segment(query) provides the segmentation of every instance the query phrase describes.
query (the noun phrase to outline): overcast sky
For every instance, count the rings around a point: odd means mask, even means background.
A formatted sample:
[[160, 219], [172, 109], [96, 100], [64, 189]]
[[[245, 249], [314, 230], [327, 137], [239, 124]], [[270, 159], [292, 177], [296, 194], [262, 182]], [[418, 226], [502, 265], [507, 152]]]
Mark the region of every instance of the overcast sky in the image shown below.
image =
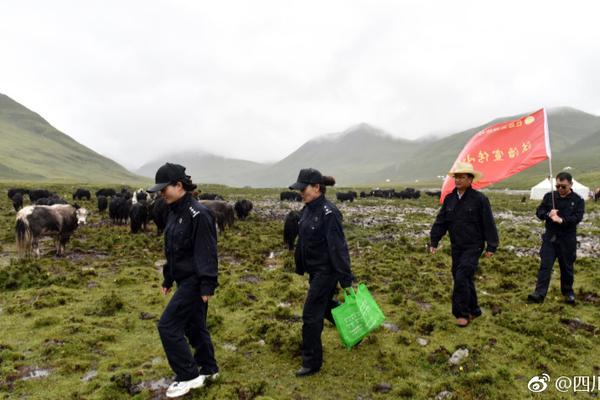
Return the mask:
[[158, 1], [39, 1], [5, 1], [0, 8], [0, 91], [40, 114], [51, 124], [82, 143], [132, 169], [167, 153], [197, 149], [231, 157], [262, 161], [281, 159], [312, 137], [345, 129], [362, 121], [376, 126], [397, 137], [414, 138], [463, 130], [498, 117], [535, 110], [541, 107], [570, 106], [600, 115], [600, 3], [592, 1], [350, 1]]

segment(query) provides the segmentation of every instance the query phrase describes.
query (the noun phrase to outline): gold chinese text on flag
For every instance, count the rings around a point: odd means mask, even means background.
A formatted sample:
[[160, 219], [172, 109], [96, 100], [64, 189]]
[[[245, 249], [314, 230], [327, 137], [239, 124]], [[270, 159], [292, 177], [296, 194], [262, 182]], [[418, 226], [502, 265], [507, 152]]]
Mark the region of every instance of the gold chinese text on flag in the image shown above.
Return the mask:
[[[483, 177], [472, 186], [477, 189], [483, 188], [500, 181], [551, 157], [547, 119], [545, 109], [541, 109], [533, 113], [511, 121], [502, 122], [485, 128], [473, 136], [465, 146], [452, 166], [459, 162], [467, 162], [472, 164], [474, 169], [483, 172]], [[444, 197], [454, 189], [454, 180], [446, 175], [442, 188], [442, 195], [440, 201], [443, 202]]]

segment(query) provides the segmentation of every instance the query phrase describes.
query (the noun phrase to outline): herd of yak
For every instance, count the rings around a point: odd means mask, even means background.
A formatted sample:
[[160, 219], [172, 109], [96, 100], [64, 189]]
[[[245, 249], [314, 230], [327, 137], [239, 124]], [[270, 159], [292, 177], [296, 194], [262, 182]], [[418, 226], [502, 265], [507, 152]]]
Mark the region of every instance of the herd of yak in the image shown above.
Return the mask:
[[[45, 189], [34, 189], [13, 188], [8, 190], [8, 197], [12, 200], [14, 208], [17, 213], [15, 230], [17, 250], [20, 255], [31, 255], [40, 256], [38, 242], [42, 236], [54, 236], [57, 256], [63, 255], [65, 245], [79, 224], [85, 224], [88, 211], [75, 203], [71, 204], [64, 198]], [[146, 231], [149, 223], [154, 221], [159, 235], [165, 230], [169, 208], [161, 196], [149, 194], [142, 189], [132, 192], [125, 188], [118, 191], [111, 188], [104, 188], [95, 192], [98, 212], [102, 215], [107, 215], [114, 225], [123, 225], [129, 223], [131, 234]], [[252, 202], [246, 199], [238, 200], [233, 206], [217, 194], [193, 192], [194, 197], [203, 204], [212, 212], [220, 232], [233, 226], [235, 216], [241, 220], [245, 220], [253, 208]], [[358, 198], [375, 197], [387, 198], [418, 199], [421, 195], [420, 191], [410, 188], [397, 192], [393, 189], [375, 189], [368, 192], [337, 192], [336, 197], [339, 202], [352, 201]], [[286, 217], [284, 223], [284, 242], [292, 251], [298, 232], [298, 223], [300, 216], [299, 211], [290, 211]], [[93, 195], [88, 189], [78, 188], [72, 195], [72, 201], [91, 200]], [[280, 192], [280, 201], [302, 201], [298, 192]], [[439, 197], [440, 191], [426, 191], [427, 195]], [[30, 205], [24, 207], [24, 198], [29, 197]]]

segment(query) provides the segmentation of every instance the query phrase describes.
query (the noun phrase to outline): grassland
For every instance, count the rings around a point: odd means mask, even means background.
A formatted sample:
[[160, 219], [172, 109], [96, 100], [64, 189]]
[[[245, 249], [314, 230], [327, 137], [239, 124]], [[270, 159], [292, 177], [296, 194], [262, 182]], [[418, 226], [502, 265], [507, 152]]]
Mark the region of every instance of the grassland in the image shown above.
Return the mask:
[[[220, 380], [185, 397], [192, 399], [430, 399], [448, 392], [456, 399], [572, 398], [573, 390], [562, 396], [551, 386], [546, 393], [532, 395], [526, 387], [530, 378], [545, 372], [552, 376], [600, 376], [600, 248], [600, 204], [587, 203], [586, 218], [580, 229], [581, 250], [576, 265], [575, 288], [579, 303], [573, 308], [562, 303], [557, 270], [545, 304], [529, 306], [524, 300], [533, 287], [539, 263], [537, 255], [542, 224], [533, 217], [536, 202], [521, 202], [521, 197], [490, 193], [502, 244], [494, 258], [481, 260], [476, 282], [484, 315], [464, 330], [454, 326], [450, 308], [451, 275], [448, 240], [444, 238], [442, 250], [434, 257], [425, 252], [428, 231], [437, 209], [437, 199], [427, 198], [412, 201], [363, 199], [342, 206], [355, 275], [367, 284], [387, 317], [387, 323], [350, 352], [342, 348], [336, 330], [327, 323], [324, 330], [325, 366], [320, 374], [302, 380], [292, 374], [300, 364], [301, 311], [308, 280], [293, 273], [293, 258], [282, 245], [282, 220], [287, 211], [301, 205], [276, 201], [278, 190], [233, 189], [213, 186], [201, 188], [206, 192], [219, 192], [228, 200], [250, 198], [256, 206], [248, 221], [236, 221], [235, 227], [219, 237], [220, 286], [209, 308], [209, 323], [222, 373]], [[133, 236], [125, 226], [114, 226], [96, 212], [74, 236], [63, 259], [52, 256], [50, 241], [43, 244], [44, 256], [38, 260], [18, 260], [14, 254], [14, 214], [4, 185], [0, 197], [0, 399], [158, 399], [172, 375], [161, 346], [155, 324], [168, 300], [159, 294], [162, 239], [154, 231]], [[449, 365], [448, 358], [459, 348], [469, 349], [469, 356], [458, 366]], [[66, 195], [74, 186], [45, 185]], [[93, 201], [81, 204], [96, 211]]]

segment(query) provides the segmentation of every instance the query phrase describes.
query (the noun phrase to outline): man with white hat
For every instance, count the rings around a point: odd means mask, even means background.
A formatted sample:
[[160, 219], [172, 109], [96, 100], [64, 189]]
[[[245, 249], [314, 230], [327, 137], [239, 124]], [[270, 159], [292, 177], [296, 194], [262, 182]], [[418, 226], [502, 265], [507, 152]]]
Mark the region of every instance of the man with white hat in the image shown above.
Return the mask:
[[457, 162], [448, 175], [454, 178], [456, 188], [446, 196], [430, 232], [430, 252], [435, 255], [440, 240], [448, 231], [451, 244], [453, 285], [452, 302], [452, 313], [457, 318], [456, 323], [459, 327], [465, 327], [475, 318], [481, 315], [481, 310], [478, 305], [474, 279], [474, 275], [478, 266], [479, 258], [484, 251], [484, 247], [486, 243], [485, 256], [490, 258], [498, 248], [499, 240], [494, 219], [489, 201], [486, 196], [471, 187], [472, 183], [478, 181], [482, 176], [481, 172], [474, 170], [473, 165], [469, 163]]

